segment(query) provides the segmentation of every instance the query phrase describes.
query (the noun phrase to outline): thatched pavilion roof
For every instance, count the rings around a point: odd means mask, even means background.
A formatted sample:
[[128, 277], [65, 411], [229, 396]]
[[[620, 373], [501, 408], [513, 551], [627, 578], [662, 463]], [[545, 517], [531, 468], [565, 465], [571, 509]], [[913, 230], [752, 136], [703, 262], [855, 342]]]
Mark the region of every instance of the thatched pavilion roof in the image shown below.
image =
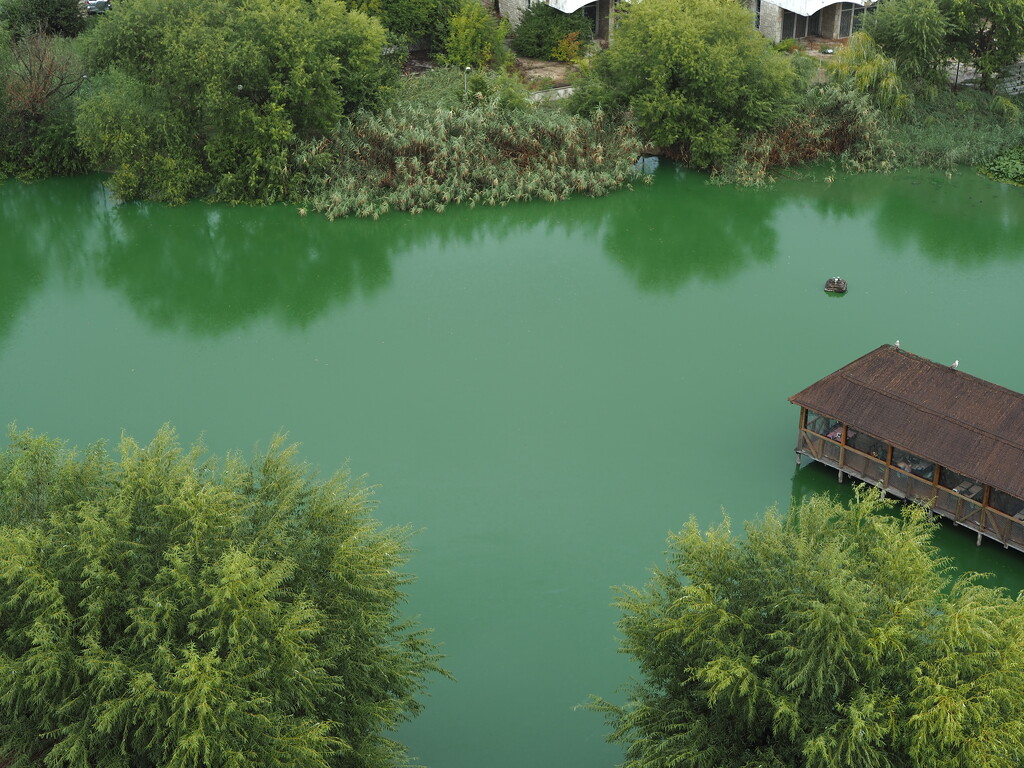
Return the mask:
[[1024, 395], [907, 352], [892, 345], [883, 345], [789, 398], [791, 402], [837, 420], [913, 454], [1024, 499]]

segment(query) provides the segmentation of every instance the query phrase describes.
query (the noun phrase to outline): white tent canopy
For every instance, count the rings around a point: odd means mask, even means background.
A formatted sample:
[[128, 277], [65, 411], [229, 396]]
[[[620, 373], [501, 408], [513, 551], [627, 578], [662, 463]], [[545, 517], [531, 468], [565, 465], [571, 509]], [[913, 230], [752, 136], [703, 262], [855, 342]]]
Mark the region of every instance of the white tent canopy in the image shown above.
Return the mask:
[[[838, 0], [767, 0], [788, 11], [804, 16], [810, 16], [825, 7], [835, 4]], [[844, 0], [859, 6], [865, 6], [871, 3], [860, 0]], [[550, 4], [555, 5], [555, 0]], [[580, 6], [586, 3], [579, 3]]]

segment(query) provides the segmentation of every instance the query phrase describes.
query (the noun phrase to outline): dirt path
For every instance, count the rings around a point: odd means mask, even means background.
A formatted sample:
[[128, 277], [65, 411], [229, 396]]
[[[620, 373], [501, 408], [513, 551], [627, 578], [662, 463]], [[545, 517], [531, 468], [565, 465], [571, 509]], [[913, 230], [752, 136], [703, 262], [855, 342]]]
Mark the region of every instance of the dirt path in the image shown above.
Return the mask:
[[528, 83], [534, 83], [542, 87], [550, 88], [568, 85], [570, 75], [575, 69], [572, 65], [560, 62], [537, 60], [518, 56], [515, 60], [516, 68]]

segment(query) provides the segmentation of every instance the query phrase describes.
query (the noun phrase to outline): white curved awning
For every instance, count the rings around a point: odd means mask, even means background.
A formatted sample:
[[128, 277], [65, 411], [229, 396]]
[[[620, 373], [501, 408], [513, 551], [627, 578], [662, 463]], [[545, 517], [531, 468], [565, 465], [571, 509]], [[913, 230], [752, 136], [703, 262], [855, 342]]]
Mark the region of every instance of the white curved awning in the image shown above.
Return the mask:
[[572, 13], [596, 0], [547, 0], [547, 4], [565, 13]]
[[768, 0], [779, 7], [797, 14], [805, 16], [810, 16], [823, 8], [841, 1], [852, 2], [854, 5], [863, 6], [870, 4], [870, 0], [866, 2], [862, 0]]
[[[805, 16], [810, 16], [825, 7], [844, 1], [863, 7], [871, 4], [874, 0], [777, 0], [774, 4], [786, 10]], [[565, 13], [572, 13], [595, 0], [546, 0], [547, 4]]]

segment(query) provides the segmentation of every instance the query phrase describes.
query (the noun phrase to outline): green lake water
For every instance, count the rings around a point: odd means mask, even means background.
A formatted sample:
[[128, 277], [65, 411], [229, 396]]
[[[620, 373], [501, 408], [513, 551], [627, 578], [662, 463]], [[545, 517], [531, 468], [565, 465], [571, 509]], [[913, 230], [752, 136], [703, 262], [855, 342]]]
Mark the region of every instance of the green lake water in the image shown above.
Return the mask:
[[[621, 749], [605, 744], [601, 716], [573, 708], [595, 693], [613, 698], [633, 667], [617, 650], [612, 585], [644, 583], [662, 556], [665, 536], [693, 515], [706, 526], [727, 512], [736, 525], [809, 490], [840, 490], [833, 472], [794, 463], [798, 410], [786, 397], [880, 344], [898, 340], [908, 350], [1024, 392], [1020, 297], [1024, 281], [1024, 191], [964, 173], [952, 177], [931, 173], [785, 180], [766, 190], [717, 189], [697, 175], [662, 167], [651, 184], [603, 198], [333, 223], [283, 207], [115, 205], [97, 177], [0, 186], [0, 419], [83, 444], [128, 433], [145, 443], [167, 421], [190, 443], [202, 435], [212, 453], [263, 446], [281, 429], [302, 445], [302, 455], [328, 473], [345, 463], [378, 487], [379, 519], [416, 528], [408, 609], [434, 630], [457, 682], [433, 680], [425, 713], [398, 734], [416, 757], [432, 768], [609, 768], [621, 760]], [[994, 572], [994, 585], [1024, 588], [1024, 558], [945, 524], [938, 540], [961, 568]], [[834, 274], [850, 281], [847, 296], [828, 297], [821, 287]]]

